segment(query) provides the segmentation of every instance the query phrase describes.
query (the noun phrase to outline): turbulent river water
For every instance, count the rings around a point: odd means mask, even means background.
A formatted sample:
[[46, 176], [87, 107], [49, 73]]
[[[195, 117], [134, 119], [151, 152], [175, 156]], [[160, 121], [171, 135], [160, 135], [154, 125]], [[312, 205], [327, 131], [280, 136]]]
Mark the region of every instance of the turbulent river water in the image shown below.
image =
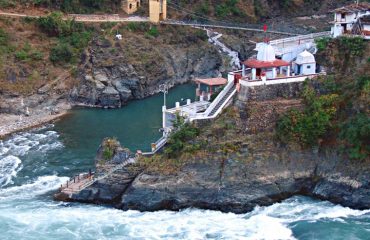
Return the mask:
[[[146, 150], [155, 139], [160, 135], [157, 129], [161, 127], [161, 110], [162, 96], [158, 95], [147, 99], [130, 103], [127, 107], [117, 110], [79, 109], [72, 111], [71, 115], [53, 125], [48, 125], [36, 130], [16, 134], [0, 142], [0, 239], [153, 239], [370, 239], [370, 210], [359, 211], [304, 197], [295, 197], [268, 207], [258, 207], [248, 214], [235, 214], [195, 209], [188, 209], [178, 212], [161, 211], [150, 213], [131, 211], [126, 212], [102, 206], [56, 202], [52, 200], [52, 195], [62, 182], [66, 181], [69, 177], [93, 167], [93, 158], [101, 139], [107, 136], [115, 136], [126, 146], [134, 150], [139, 149]], [[193, 86], [183, 85], [170, 91], [168, 102], [173, 106], [176, 99], [193, 97]]]

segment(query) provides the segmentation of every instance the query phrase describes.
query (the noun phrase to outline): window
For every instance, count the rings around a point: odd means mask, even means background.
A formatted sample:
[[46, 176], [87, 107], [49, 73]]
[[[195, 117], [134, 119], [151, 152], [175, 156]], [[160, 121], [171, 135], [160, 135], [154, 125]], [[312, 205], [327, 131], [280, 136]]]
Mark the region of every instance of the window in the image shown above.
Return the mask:
[[129, 9], [132, 9], [132, 4], [129, 4]]
[[341, 16], [342, 19], [345, 19], [346, 16], [345, 13], [342, 13]]
[[309, 65], [308, 64], [307, 69], [311, 69], [311, 65]]

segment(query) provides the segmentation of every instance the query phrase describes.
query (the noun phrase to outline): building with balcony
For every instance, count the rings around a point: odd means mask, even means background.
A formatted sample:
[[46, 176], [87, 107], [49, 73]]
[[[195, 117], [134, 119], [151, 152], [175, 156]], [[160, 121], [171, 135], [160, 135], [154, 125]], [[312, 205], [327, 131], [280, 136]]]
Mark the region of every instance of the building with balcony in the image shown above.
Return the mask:
[[366, 37], [368, 33], [366, 29], [370, 29], [370, 25], [366, 21], [370, 15], [370, 3], [364, 3], [356, 3], [345, 6], [334, 10], [334, 19], [333, 23], [334, 25], [331, 30], [333, 38], [347, 34], [352, 35], [358, 35]]

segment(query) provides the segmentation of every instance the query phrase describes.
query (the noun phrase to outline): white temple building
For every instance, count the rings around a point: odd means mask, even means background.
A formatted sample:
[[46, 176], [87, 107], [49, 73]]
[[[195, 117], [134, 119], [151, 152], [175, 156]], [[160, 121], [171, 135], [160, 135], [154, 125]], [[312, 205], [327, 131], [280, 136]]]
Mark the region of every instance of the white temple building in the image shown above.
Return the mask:
[[229, 73], [229, 78], [234, 78], [236, 82], [246, 86], [250, 86], [265, 85], [305, 81], [308, 77], [310, 79], [324, 73], [317, 73], [317, 66], [315, 56], [307, 50], [303, 49], [299, 52], [296, 57], [288, 61], [283, 60], [276, 57], [279, 54], [276, 54], [275, 48], [268, 43], [258, 43], [256, 50], [258, 51], [256, 58], [251, 58], [243, 62], [243, 66], [241, 71]]
[[306, 49], [304, 52], [300, 53], [295, 61], [293, 62], [294, 66], [294, 71], [295, 75], [306, 75], [315, 74], [316, 72], [316, 61], [314, 55], [309, 52]]

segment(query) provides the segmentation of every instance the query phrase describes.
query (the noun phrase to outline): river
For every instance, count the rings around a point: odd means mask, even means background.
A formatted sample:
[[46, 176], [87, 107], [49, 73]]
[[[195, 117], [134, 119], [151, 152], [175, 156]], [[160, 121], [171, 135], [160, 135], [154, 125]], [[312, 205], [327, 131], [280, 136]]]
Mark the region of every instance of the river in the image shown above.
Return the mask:
[[[359, 211], [326, 202], [298, 196], [267, 207], [258, 207], [248, 214], [236, 214], [194, 209], [188, 209], [178, 212], [161, 211], [150, 213], [143, 213], [135, 211], [122, 211], [107, 207], [75, 203], [65, 203], [52, 201], [52, 195], [56, 189], [72, 175], [93, 167], [93, 160], [100, 141], [107, 136], [114, 136], [125, 146], [133, 150], [139, 149], [148, 150], [151, 142], [155, 141], [160, 135], [157, 129], [161, 127], [161, 107], [163, 100], [162, 95], [157, 95], [144, 100], [134, 101], [124, 108], [115, 110], [89, 109], [74, 109], [71, 114], [54, 124], [30, 131], [15, 134], [0, 142], [0, 239], [124, 239], [302, 239], [370, 239], [370, 210]], [[169, 92], [168, 104], [173, 107], [176, 100], [194, 97], [194, 87], [189, 85], [177, 86]]]

